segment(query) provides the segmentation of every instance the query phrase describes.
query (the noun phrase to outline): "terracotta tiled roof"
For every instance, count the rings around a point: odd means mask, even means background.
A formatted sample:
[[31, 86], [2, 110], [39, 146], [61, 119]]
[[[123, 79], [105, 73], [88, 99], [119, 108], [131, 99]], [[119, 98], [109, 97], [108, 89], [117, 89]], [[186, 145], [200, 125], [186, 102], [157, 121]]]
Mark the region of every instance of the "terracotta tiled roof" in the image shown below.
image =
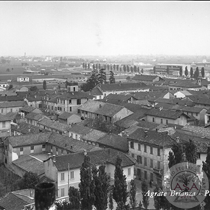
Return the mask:
[[44, 117], [46, 117], [42, 114], [31, 112], [24, 117], [27, 119], [34, 120], [38, 121], [42, 119]]
[[16, 131], [22, 134], [36, 134], [40, 133], [40, 130], [38, 126], [36, 126], [29, 124], [25, 122], [21, 122], [16, 126], [17, 125], [12, 125], [12, 131]]
[[0, 103], [0, 108], [4, 108], [17, 107], [22, 107], [26, 104], [25, 103], [24, 101], [15, 101], [11, 102], [4, 102]]
[[66, 93], [57, 97], [60, 99], [66, 100], [73, 99], [81, 99], [85, 98], [88, 99], [92, 99], [93, 97], [87, 93], [83, 92], [70, 92]]
[[68, 112], [64, 112], [58, 116], [59, 119], [66, 120], [73, 114]]
[[25, 106], [21, 108], [20, 111], [27, 112], [29, 113], [33, 111], [35, 108], [30, 106]]
[[98, 140], [106, 135], [107, 134], [98, 130], [92, 129], [91, 131], [82, 137], [82, 139], [90, 141], [97, 142]]
[[[134, 162], [127, 156], [121, 152], [111, 149], [103, 149], [95, 151], [91, 152], [88, 152], [87, 154], [90, 158], [91, 164], [96, 165], [98, 165], [104, 163], [110, 163], [114, 165], [116, 161], [117, 155], [122, 159], [122, 167], [125, 167], [134, 165]], [[84, 153], [74, 153], [76, 154], [71, 154], [59, 156], [56, 157], [56, 161], [55, 164], [59, 172], [60, 171], [64, 171], [68, 170], [68, 165], [69, 163], [69, 168], [72, 169], [80, 168], [81, 167], [83, 162], [84, 162]]]
[[76, 133], [76, 134], [85, 135], [91, 132], [92, 130], [92, 129], [86, 126], [80, 125], [76, 125], [72, 126], [69, 130], [69, 132]]
[[185, 115], [188, 119], [189, 117], [182, 112], [184, 111], [179, 111], [167, 110], [161, 109], [163, 110], [156, 109], [152, 109], [150, 110], [145, 114], [149, 116], [162, 117], [160, 118], [174, 119], [174, 120], [178, 118], [182, 115]]
[[159, 76], [145, 75], [135, 75], [132, 79], [132, 80], [145, 81], [150, 81], [151, 82]]

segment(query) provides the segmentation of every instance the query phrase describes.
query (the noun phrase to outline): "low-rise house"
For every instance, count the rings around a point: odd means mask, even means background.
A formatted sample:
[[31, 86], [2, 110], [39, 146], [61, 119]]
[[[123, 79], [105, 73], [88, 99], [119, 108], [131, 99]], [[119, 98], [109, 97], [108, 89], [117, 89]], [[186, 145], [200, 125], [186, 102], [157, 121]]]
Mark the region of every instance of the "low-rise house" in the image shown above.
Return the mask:
[[18, 86], [20, 87], [15, 87], [16, 92], [24, 92], [25, 93], [29, 91], [29, 88], [25, 86]]
[[145, 92], [149, 91], [149, 88], [143, 83], [123, 83], [119, 82], [121, 83], [106, 84], [102, 84], [97, 86], [91, 91], [91, 95], [93, 95], [94, 99], [102, 99], [110, 94], [119, 94], [135, 92]]
[[38, 122], [43, 119], [45, 119], [43, 118], [49, 119], [49, 118], [41, 113], [36, 113], [32, 111], [33, 112], [31, 112], [25, 116], [26, 122], [29, 124], [36, 126], [38, 126]]
[[5, 115], [6, 114], [10, 112], [19, 112], [20, 109], [26, 105], [27, 104], [23, 101], [15, 101], [11, 102], [4, 102], [0, 103], [0, 113]]
[[0, 88], [3, 88], [5, 91], [9, 85], [7, 82], [0, 82]]
[[37, 122], [37, 125], [42, 129], [48, 130], [49, 131], [53, 131], [60, 134], [67, 134], [69, 130], [70, 126], [59, 122], [57, 121], [46, 118], [43, 118]]
[[17, 77], [17, 82], [29, 82], [30, 81], [29, 77], [28, 77], [21, 76]]
[[191, 118], [182, 111], [178, 111], [159, 109], [154, 109], [156, 108], [149, 110], [146, 114], [146, 121], [149, 122], [153, 122], [159, 124], [176, 124], [184, 126], [188, 123], [188, 119], [190, 119]]
[[40, 96], [36, 95], [32, 96], [34, 97], [30, 96], [27, 96], [24, 100], [26, 101], [28, 105], [33, 107], [36, 108], [42, 108], [42, 98]]
[[209, 110], [210, 106], [210, 101], [208, 96], [206, 95], [191, 95], [193, 96], [188, 96], [189, 99], [194, 103], [196, 107], [201, 107], [208, 108]]
[[126, 177], [126, 181], [129, 185], [130, 181], [134, 178], [134, 164], [133, 160], [126, 155], [120, 152], [116, 152], [115, 150], [109, 149], [102, 149], [104, 150], [99, 150], [91, 152], [84, 152], [73, 154], [64, 155], [55, 157], [49, 157], [45, 162], [45, 172], [46, 176], [54, 181], [56, 185], [57, 193], [57, 197], [63, 197], [68, 195], [68, 190], [70, 186], [78, 188], [80, 181], [80, 169], [84, 160], [85, 155], [89, 155], [91, 164], [97, 167], [101, 165], [101, 164], [105, 164], [105, 170], [112, 180], [114, 179], [115, 163], [118, 155], [122, 160], [122, 164], [123, 172]]
[[58, 116], [58, 121], [62, 123], [64, 123], [68, 125], [73, 125], [81, 122], [82, 121], [80, 116], [76, 114], [73, 114], [66, 112], [63, 113]]
[[162, 78], [158, 76], [148, 75], [136, 75], [131, 79], [134, 81], [138, 82], [142, 82], [149, 85], [150, 84], [152, 84], [156, 82], [163, 81], [163, 80]]
[[1, 210], [1, 206], [3, 210], [19, 210], [27, 208], [25, 207], [27, 206], [33, 203], [34, 203], [34, 189], [23, 189], [25, 190], [21, 190], [13, 191], [8, 193], [3, 197], [0, 200], [0, 208]]
[[73, 137], [71, 138], [78, 140], [82, 140], [82, 137], [86, 135], [92, 131], [93, 129], [90, 128], [82, 125], [76, 125], [72, 126], [69, 130], [69, 137]]
[[0, 137], [4, 137], [12, 135], [11, 134], [11, 119], [8, 117], [4, 115], [1, 115], [0, 113]]
[[36, 108], [35, 108], [31, 106], [25, 105], [27, 106], [25, 106], [20, 109], [20, 113], [22, 118], [25, 118], [26, 115], [32, 112], [35, 113], [41, 114], [42, 112], [40, 109]]
[[91, 151], [100, 149], [99, 147], [80, 141], [74, 139], [69, 137], [65, 136], [52, 132], [43, 132], [45, 133], [32, 134], [13, 136], [7, 137], [4, 142], [5, 148], [4, 158], [4, 163], [9, 164], [13, 161], [17, 159], [22, 155], [28, 155], [45, 152], [51, 153], [54, 155], [62, 155], [72, 153], [80, 152], [84, 150]]
[[174, 96], [177, 98], [185, 98], [191, 95], [192, 95], [189, 91], [185, 90], [181, 91], [178, 91], [174, 93]]
[[122, 103], [136, 103], [134, 102], [138, 99], [136, 98], [130, 94], [111, 94], [107, 95], [105, 98], [104, 96], [103, 102], [111, 103], [115, 104], [119, 104], [120, 105]]
[[118, 105], [101, 102], [91, 100], [93, 101], [89, 101], [84, 104], [78, 109], [81, 116], [82, 117], [85, 119], [86, 118], [94, 119], [97, 117], [102, 117], [105, 121], [114, 123], [115, 122], [128, 116], [132, 114], [133, 112], [122, 106]]

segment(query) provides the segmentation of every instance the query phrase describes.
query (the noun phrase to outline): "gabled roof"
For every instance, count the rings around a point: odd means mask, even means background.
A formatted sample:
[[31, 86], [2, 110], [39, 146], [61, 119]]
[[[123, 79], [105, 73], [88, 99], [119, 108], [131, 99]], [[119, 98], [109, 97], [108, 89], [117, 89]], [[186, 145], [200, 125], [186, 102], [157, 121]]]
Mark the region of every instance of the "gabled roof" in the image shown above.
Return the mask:
[[44, 166], [43, 162], [32, 156], [28, 155], [21, 155], [18, 159], [12, 162], [12, 164], [13, 164], [18, 167], [25, 171], [26, 172], [32, 172], [37, 174], [38, 175], [44, 174], [45, 170], [44, 171]]
[[146, 144], [150, 144], [162, 147], [168, 147], [172, 146], [175, 142], [171, 137], [164, 132], [150, 131], [146, 131], [140, 128], [139, 128], [131, 134], [128, 138], [129, 139], [135, 140], [138, 141], [142, 141], [146, 143]]
[[93, 129], [90, 128], [86, 126], [80, 125], [73, 125], [70, 129], [69, 127], [69, 132], [76, 133], [76, 134], [85, 135], [91, 132]]
[[198, 126], [190, 125], [185, 125], [182, 129], [182, 130], [187, 131], [188, 131], [195, 134], [201, 136], [199, 137], [203, 137], [210, 138], [210, 128], [206, 128]]
[[12, 131], [16, 131], [22, 134], [36, 134], [40, 133], [40, 130], [38, 126], [36, 126], [29, 124], [25, 122], [21, 122], [16, 126], [17, 125], [12, 125]]
[[0, 114], [0, 122], [10, 121], [11, 120], [10, 117], [9, 117], [5, 115]]
[[104, 146], [113, 148], [114, 149], [119, 150], [126, 153], [128, 152], [128, 146], [127, 139], [118, 135], [114, 134], [108, 134], [104, 136], [97, 141], [100, 145], [104, 145]]
[[105, 136], [106, 135], [108, 134], [106, 133], [95, 129], [91, 129], [91, 131], [87, 133], [87, 134], [82, 137], [82, 139], [89, 141], [96, 142], [101, 138]]
[[166, 110], [162, 109], [163, 110], [156, 109], [153, 109], [149, 110], [146, 114], [146, 115], [151, 116], [159, 117], [164, 118], [176, 120], [177, 119], [182, 115], [186, 116], [188, 119], [189, 117], [183, 113], [183, 111]]
[[176, 106], [178, 107], [173, 107], [174, 110], [180, 110], [186, 112], [195, 113], [199, 113], [203, 110], [205, 109], [206, 110], [208, 109], [200, 107], [196, 107], [182, 106]]
[[11, 102], [4, 102], [0, 103], [0, 108], [9, 108], [12, 107], [10, 108], [15, 107], [22, 107], [26, 104], [25, 103], [24, 101], [15, 101]]
[[46, 143], [49, 138], [49, 137], [51, 133], [49, 132], [45, 132], [47, 133], [30, 134], [17, 136], [9, 136], [7, 139], [12, 146], [13, 147], [19, 147], [31, 145], [35, 145], [42, 144]]
[[110, 103], [114, 102], [114, 104], [115, 104], [119, 103], [118, 104], [123, 102], [127, 102], [128, 100], [132, 98], [136, 99], [135, 97], [130, 94], [125, 94], [127, 95], [123, 94], [110, 94], [104, 98], [103, 101], [106, 102]]
[[150, 81], [151, 82], [159, 76], [147, 75], [135, 75], [132, 79], [132, 80], [145, 81]]
[[27, 106], [27, 105], [23, 107], [19, 110], [21, 111], [29, 113], [33, 111], [35, 108], [30, 106]]
[[31, 112], [24, 117], [27, 119], [34, 120], [38, 121], [42, 119], [43, 117], [47, 117], [45, 115], [37, 113]]
[[99, 94], [100, 92], [113, 91], [133, 91], [139, 89], [148, 89], [148, 87], [143, 83], [115, 83], [111, 84], [102, 84], [99, 86], [95, 87], [93, 90], [93, 92], [96, 87], [97, 90], [97, 87], [100, 91]]
[[8, 112], [5, 116], [9, 118], [10, 120], [14, 120], [14, 119], [18, 118], [18, 115], [20, 117], [18, 113], [19, 112]]
[[59, 95], [58, 98], [63, 100], [76, 99], [85, 99], [83, 98], [88, 99], [92, 99], [93, 97], [87, 93], [83, 92], [69, 92], [62, 95]]
[[58, 116], [58, 119], [66, 120], [73, 114], [68, 112], [64, 112]]
[[15, 191], [13, 192], [11, 192], [4, 196], [4, 197], [0, 199], [0, 206], [1, 206], [7, 210], [18, 210], [23, 209], [25, 205], [32, 203], [34, 203], [34, 199], [28, 196], [24, 196], [24, 195], [21, 196], [20, 194], [16, 194]]
[[106, 103], [99, 101], [90, 100], [86, 102], [79, 107], [80, 110], [91, 112], [93, 113], [97, 110], [98, 110], [99, 107], [104, 105]]
[[[105, 163], [109, 163], [113, 165], [115, 165], [117, 154], [122, 160], [122, 167], [134, 166], [132, 165], [136, 164], [128, 156], [121, 152], [111, 149], [103, 149], [99, 150], [90, 152], [87, 152], [87, 154], [90, 158], [91, 164], [96, 165], [102, 164]], [[68, 165], [71, 171], [71, 169], [81, 168], [79, 167], [81, 167], [83, 162], [84, 162], [84, 153], [75, 153], [73, 154], [64, 155], [60, 156], [56, 156], [56, 158], [55, 165], [59, 172], [60, 171], [64, 171], [68, 170]]]

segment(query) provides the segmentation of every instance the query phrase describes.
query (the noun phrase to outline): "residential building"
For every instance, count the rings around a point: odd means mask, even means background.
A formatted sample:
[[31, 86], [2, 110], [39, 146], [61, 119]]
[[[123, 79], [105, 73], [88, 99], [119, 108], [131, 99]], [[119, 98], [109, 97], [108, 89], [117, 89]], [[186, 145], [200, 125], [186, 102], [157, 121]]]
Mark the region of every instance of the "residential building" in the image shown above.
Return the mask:
[[[56, 185], [58, 198], [60, 197], [64, 197], [68, 195], [68, 190], [70, 186], [78, 188], [80, 181], [80, 169], [84, 160], [86, 152], [80, 152], [80, 153], [64, 155], [55, 157], [49, 157], [45, 162], [45, 172], [46, 176], [54, 181]], [[91, 152], [87, 152], [87, 154], [90, 158], [91, 164], [97, 166], [98, 168], [101, 164], [105, 164], [105, 170], [112, 180], [114, 179], [115, 164], [117, 155], [122, 159], [122, 164], [123, 172], [126, 177], [126, 181], [129, 185], [130, 181], [134, 178], [134, 164], [133, 160], [123, 153], [110, 149], [105, 149], [103, 150], [99, 150]]]
[[172, 110], [156, 109], [155, 108], [150, 110], [146, 113], [146, 121], [149, 122], [153, 122], [159, 124], [175, 124], [184, 126], [188, 123], [188, 119], [190, 119], [191, 118], [182, 111], [174, 111]]
[[22, 101], [14, 101], [12, 102], [4, 102], [0, 103], [0, 113], [4, 115], [10, 112], [15, 112], [13, 113], [19, 112], [20, 109], [26, 105], [26, 102]]
[[143, 83], [123, 83], [119, 82], [121, 83], [106, 84], [102, 84], [97, 86], [91, 91], [91, 95], [93, 95], [94, 99], [102, 99], [110, 94], [120, 94], [134, 92], [145, 92], [149, 91], [149, 88]]
[[38, 122], [43, 119], [45, 119], [43, 118], [49, 119], [49, 118], [41, 113], [37, 113], [32, 111], [33, 112], [31, 112], [25, 116], [26, 122], [29, 124], [36, 126], [38, 126]]
[[11, 119], [8, 117], [4, 115], [1, 115], [0, 113], [0, 137], [4, 137], [12, 135], [11, 134]]
[[87, 118], [94, 119], [99, 116], [103, 118], [105, 121], [114, 123], [115, 122], [128, 116], [132, 114], [133, 112], [122, 106], [96, 101], [90, 100], [81, 106], [78, 110], [82, 118], [83, 117], [85, 119]]
[[134, 81], [140, 82], [144, 83], [148, 85], [153, 84], [156, 82], [163, 81], [163, 80], [162, 78], [158, 76], [149, 75], [145, 75], [141, 74], [143, 75], [136, 75], [131, 79]]
[[81, 122], [82, 121], [80, 116], [77, 114], [72, 114], [68, 112], [65, 112], [61, 114], [58, 116], [58, 121], [65, 124], [69, 125], [73, 125]]
[[29, 82], [30, 81], [29, 77], [28, 77], [21, 76], [17, 77], [17, 82]]
[[41, 114], [42, 112], [40, 109], [36, 108], [35, 108], [31, 106], [25, 105], [27, 106], [23, 106], [20, 110], [19, 109], [21, 117], [24, 118], [25, 118], [26, 115], [32, 112], [34, 113]]

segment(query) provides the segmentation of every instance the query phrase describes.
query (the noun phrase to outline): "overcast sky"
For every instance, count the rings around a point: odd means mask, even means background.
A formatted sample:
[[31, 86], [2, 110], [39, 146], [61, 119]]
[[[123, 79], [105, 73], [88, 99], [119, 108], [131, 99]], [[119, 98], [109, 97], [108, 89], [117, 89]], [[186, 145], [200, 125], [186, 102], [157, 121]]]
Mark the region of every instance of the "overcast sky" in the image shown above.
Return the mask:
[[210, 55], [210, 2], [163, 2], [139, 2], [89, 2], [82, 1], [76, 2], [37, 2], [0, 2], [0, 56], [11, 55], [28, 55], [58, 55], [62, 56], [81, 55], [102, 55], [147, 54], [194, 55]]

